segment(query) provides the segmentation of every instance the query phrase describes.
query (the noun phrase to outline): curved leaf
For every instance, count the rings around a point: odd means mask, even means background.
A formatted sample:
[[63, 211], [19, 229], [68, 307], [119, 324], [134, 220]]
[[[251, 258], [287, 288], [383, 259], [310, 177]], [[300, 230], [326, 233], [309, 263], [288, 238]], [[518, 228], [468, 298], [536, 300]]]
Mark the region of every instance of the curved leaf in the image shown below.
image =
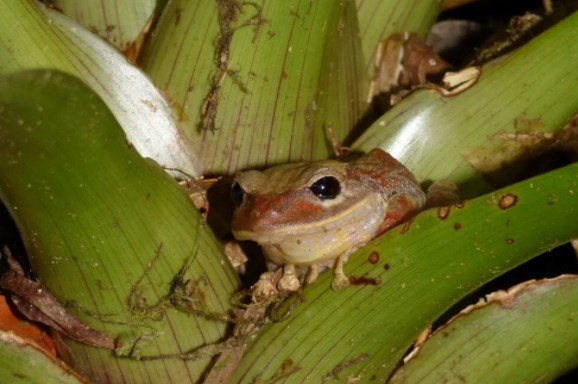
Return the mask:
[[578, 366], [578, 328], [574, 325], [578, 319], [578, 276], [567, 275], [556, 279], [528, 282], [512, 288], [506, 292], [491, 294], [485, 302], [467, 309], [451, 322], [437, 331], [421, 348], [417, 355], [396, 372], [390, 383], [461, 383], [465, 382], [480, 383], [517, 383], [550, 382], [569, 370]]
[[357, 122], [364, 109], [365, 83], [359, 51], [356, 14], [352, 0], [336, 2], [331, 0], [308, 2], [289, 0], [281, 2], [192, 1], [178, 0], [167, 4], [156, 29], [142, 56], [142, 64], [157, 86], [169, 95], [180, 115], [180, 128], [193, 143], [209, 173], [232, 173], [241, 168], [269, 165], [289, 161], [325, 158], [332, 152], [327, 129], [331, 128], [337, 141], [341, 141]]
[[467, 196], [476, 196], [490, 188], [482, 179], [482, 175], [499, 170], [514, 173], [508, 166], [523, 158], [550, 149], [556, 149], [556, 143], [565, 143], [567, 139], [548, 136], [548, 132], [560, 130], [578, 111], [578, 100], [575, 96], [575, 91], [578, 86], [578, 72], [575, 67], [578, 60], [578, 13], [575, 13], [528, 43], [510, 55], [484, 66], [480, 79], [474, 86], [453, 97], [444, 97], [432, 90], [418, 90], [404, 99], [381, 117], [352, 146], [365, 152], [377, 146], [389, 152], [414, 172], [418, 180], [432, 180], [449, 179], [458, 184]]
[[0, 355], [3, 357], [0, 360], [0, 382], [6, 383], [19, 384], [17, 383], [30, 384], [72, 384], [89, 383], [87, 381], [76, 374], [58, 360], [44, 351], [33, 343], [28, 342], [15, 335], [0, 331]]
[[[53, 71], [33, 71], [0, 78], [0, 196], [14, 218], [25, 244], [33, 271], [57, 300], [90, 326], [122, 342], [123, 349], [142, 356], [177, 353], [217, 341], [224, 336], [227, 323], [214, 320], [213, 312], [224, 316], [232, 306], [228, 299], [238, 286], [237, 278], [212, 234], [182, 188], [155, 164], [140, 157], [127, 141], [117, 122], [97, 95], [75, 78]], [[211, 359], [185, 362], [175, 359], [143, 362], [115, 357], [111, 351], [91, 347], [66, 339], [69, 363], [94, 381], [171, 383], [194, 382], [200, 378]], [[192, 306], [192, 314], [178, 308], [179, 301]]]
[[98, 35], [122, 51], [126, 50], [137, 38], [147, 23], [152, 17], [156, 4], [157, 0], [107, 0], [91, 1], [87, 2], [71, 0], [53, 0], [53, 4], [62, 10], [64, 14], [72, 18], [85, 27]]
[[4, 47], [0, 52], [0, 73], [9, 73], [23, 69], [42, 68], [54, 68], [74, 75], [80, 78], [98, 93], [118, 119], [130, 140], [143, 156], [152, 158], [165, 167], [178, 169], [193, 176], [201, 176], [201, 167], [197, 159], [176, 127], [172, 111], [164, 98], [145, 75], [130, 63], [115, 49], [87, 30], [68, 18], [39, 4], [37, 9], [32, 0], [18, 1], [0, 0], [0, 5], [3, 10], [0, 14], [0, 42]]
[[460, 299], [493, 278], [539, 254], [578, 236], [578, 228], [575, 224], [578, 211], [578, 163], [508, 187], [458, 206], [429, 210], [419, 215], [409, 224], [393, 229], [354, 253], [345, 267], [346, 274], [359, 284], [337, 292], [330, 290], [332, 273], [323, 273], [316, 283], [304, 290], [302, 302], [291, 312], [294, 301], [282, 308], [290, 313], [287, 319], [268, 325], [249, 347], [231, 382], [240, 383], [271, 380], [281, 377], [285, 383], [319, 382], [325, 379], [353, 377], [362, 383], [386, 380], [418, 334]]

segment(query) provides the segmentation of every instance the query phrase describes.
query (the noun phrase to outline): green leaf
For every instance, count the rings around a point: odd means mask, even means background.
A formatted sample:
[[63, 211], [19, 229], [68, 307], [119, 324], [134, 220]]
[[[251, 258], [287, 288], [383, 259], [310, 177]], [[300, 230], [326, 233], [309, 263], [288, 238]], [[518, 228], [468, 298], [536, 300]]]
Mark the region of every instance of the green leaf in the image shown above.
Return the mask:
[[[118, 124], [101, 100], [80, 81], [62, 73], [45, 70], [21, 73], [0, 78], [0, 197], [14, 218], [24, 242], [33, 271], [52, 294], [74, 314], [94, 328], [122, 341], [124, 350], [131, 349], [142, 356], [177, 353], [220, 340], [225, 334], [228, 324], [214, 319], [215, 314], [222, 316], [232, 308], [229, 298], [237, 288], [237, 277], [209, 229], [181, 187], [155, 164], [140, 157], [127, 141]], [[210, 358], [185, 362], [174, 359], [143, 362], [117, 358], [109, 351], [66, 340], [70, 364], [94, 381], [129, 382], [186, 382], [198, 380], [210, 362]], [[194, 314], [176, 308], [175, 300], [192, 303]]]
[[418, 90], [407, 97], [376, 121], [354, 144], [354, 148], [364, 151], [379, 147], [389, 152], [414, 172], [418, 180], [432, 180], [449, 179], [459, 185], [462, 192], [467, 196], [476, 196], [490, 189], [481, 177], [501, 169], [511, 179], [513, 172], [510, 165], [539, 153], [555, 148], [557, 142], [567, 142], [562, 137], [557, 141], [543, 134], [560, 130], [578, 111], [578, 100], [575, 96], [575, 91], [578, 86], [578, 72], [575, 67], [578, 60], [578, 12], [567, 18], [514, 52], [483, 67], [481, 77], [476, 84], [462, 93], [452, 97], [444, 97], [432, 90]]
[[142, 65], [158, 87], [169, 95], [180, 115], [180, 128], [191, 141], [195, 150], [199, 153], [208, 173], [231, 173], [243, 168], [268, 165], [290, 161], [326, 158], [332, 151], [327, 131], [331, 127], [337, 141], [342, 141], [364, 112], [365, 84], [361, 60], [355, 7], [352, 0], [336, 2], [332, 0], [309, 2], [290, 0], [279, 2], [260, 2], [212, 1], [196, 2], [177, 0], [167, 4], [148, 46], [143, 50]]
[[303, 291], [303, 300], [285, 320], [266, 326], [255, 342], [250, 345], [231, 382], [239, 383], [265, 382], [283, 375], [289, 360], [292, 369], [285, 379], [286, 383], [316, 382], [336, 376], [342, 380], [348, 377], [359, 378], [361, 383], [386, 380], [419, 333], [464, 296], [495, 277], [541, 253], [578, 236], [578, 228], [575, 224], [578, 211], [578, 163], [514, 185], [465, 203], [465, 206], [426, 210], [409, 224], [393, 229], [353, 254], [345, 267], [346, 274], [366, 283], [336, 292], [330, 290], [332, 273], [323, 273], [316, 283]]
[[422, 347], [416, 355], [398, 371], [389, 383], [393, 384], [404, 383], [518, 383], [551, 382], [560, 375], [578, 366], [578, 328], [574, 325], [578, 319], [578, 276], [566, 275], [556, 279], [526, 282], [505, 292], [498, 292], [489, 296], [487, 301], [467, 309], [448, 324], [439, 329]]
[[98, 35], [122, 51], [126, 50], [137, 38], [147, 23], [152, 18], [156, 5], [156, 0], [109, 0], [87, 1], [63, 0], [54, 0], [53, 4], [62, 10], [64, 14], [69, 16], [85, 27]]
[[20, 1], [0, 0], [0, 42], [4, 47], [0, 52], [0, 73], [10, 73], [24, 69], [45, 68], [54, 68], [71, 74], [81, 79], [99, 94], [117, 118], [129, 139], [143, 156], [153, 158], [164, 167], [175, 168], [194, 176], [201, 176], [201, 166], [195, 155], [177, 130], [172, 111], [165, 99], [143, 73], [131, 64], [114, 48], [70, 19], [57, 12], [38, 4], [38, 9], [31, 0]]
[[35, 344], [27, 341], [13, 334], [0, 331], [0, 362], [0, 382], [6, 383], [19, 384], [17, 383], [30, 384], [72, 384], [87, 383], [87, 381], [76, 374], [61, 362], [41, 349]]

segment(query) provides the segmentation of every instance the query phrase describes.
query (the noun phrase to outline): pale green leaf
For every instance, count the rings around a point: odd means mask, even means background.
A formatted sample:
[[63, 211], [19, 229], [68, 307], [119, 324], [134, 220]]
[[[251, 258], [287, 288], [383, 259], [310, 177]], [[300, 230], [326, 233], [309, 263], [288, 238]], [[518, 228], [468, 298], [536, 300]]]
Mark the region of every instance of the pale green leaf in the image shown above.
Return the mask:
[[[33, 272], [57, 300], [89, 325], [122, 343], [122, 351], [138, 356], [154, 356], [184, 352], [220, 340], [228, 328], [226, 322], [215, 320], [214, 316], [225, 317], [231, 308], [230, 296], [237, 290], [237, 277], [210, 230], [182, 188], [154, 162], [141, 158], [127, 141], [119, 125], [99, 97], [77, 79], [58, 72], [44, 70], [20, 73], [0, 79], [0, 197], [14, 219], [24, 242]], [[68, 363], [95, 382], [168, 383], [196, 382], [210, 363], [210, 358], [193, 361], [182, 361], [176, 358], [143, 362], [115, 356], [113, 352], [65, 339]], [[176, 302], [193, 306], [189, 312], [176, 308]]]
[[82, 378], [61, 362], [33, 343], [27, 341], [13, 334], [2, 331], [0, 331], [0, 362], [0, 382], [14, 384], [73, 384], [87, 383], [89, 382]]
[[180, 116], [179, 127], [189, 139], [209, 173], [232, 173], [239, 169], [299, 160], [326, 158], [332, 153], [328, 132], [331, 127], [337, 141], [342, 141], [364, 112], [365, 82], [361, 61], [355, 7], [352, 0], [336, 2], [332, 0], [309, 2], [290, 0], [281, 2], [241, 3], [222, 1], [193, 2], [178, 0], [167, 4], [149, 44], [143, 51], [142, 64], [157, 86], [168, 94]]
[[114, 48], [70, 19], [39, 4], [37, 8], [31, 0], [19, 1], [0, 0], [0, 42], [4, 47], [0, 52], [0, 73], [11, 73], [22, 69], [43, 68], [54, 68], [71, 74], [80, 78], [98, 93], [115, 115], [131, 141], [143, 156], [153, 158], [164, 167], [175, 168], [194, 176], [200, 176], [201, 167], [195, 155], [177, 130], [171, 109], [163, 96], [143, 73], [131, 64]]
[[397, 371], [390, 384], [431, 383], [523, 383], [551, 382], [559, 376], [578, 366], [578, 287], [578, 278], [574, 275], [567, 275], [556, 279], [528, 282], [512, 288], [508, 293], [500, 292], [490, 295], [487, 303], [481, 303], [465, 311], [448, 324], [439, 329], [422, 347], [416, 355]]
[[129, 45], [135, 41], [141, 32], [152, 17], [156, 6], [156, 0], [96, 0], [88, 1], [66, 0], [53, 0], [54, 5], [63, 11], [64, 14], [70, 17], [111, 44], [123, 51], [127, 49]]

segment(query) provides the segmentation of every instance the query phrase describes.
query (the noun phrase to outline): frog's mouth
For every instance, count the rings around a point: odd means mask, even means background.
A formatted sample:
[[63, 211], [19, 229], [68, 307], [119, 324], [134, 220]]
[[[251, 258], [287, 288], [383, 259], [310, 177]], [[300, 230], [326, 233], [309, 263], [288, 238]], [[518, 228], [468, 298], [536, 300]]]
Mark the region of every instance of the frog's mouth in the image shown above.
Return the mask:
[[342, 205], [336, 209], [331, 207], [327, 208], [329, 213], [326, 218], [314, 220], [309, 217], [305, 217], [293, 223], [279, 223], [267, 225], [260, 225], [250, 229], [245, 228], [232, 231], [237, 240], [251, 240], [263, 244], [274, 244], [286, 241], [299, 241], [310, 236], [326, 235], [343, 231], [373, 231], [376, 222], [380, 222], [384, 219], [387, 204], [379, 194], [370, 194], [346, 207]]

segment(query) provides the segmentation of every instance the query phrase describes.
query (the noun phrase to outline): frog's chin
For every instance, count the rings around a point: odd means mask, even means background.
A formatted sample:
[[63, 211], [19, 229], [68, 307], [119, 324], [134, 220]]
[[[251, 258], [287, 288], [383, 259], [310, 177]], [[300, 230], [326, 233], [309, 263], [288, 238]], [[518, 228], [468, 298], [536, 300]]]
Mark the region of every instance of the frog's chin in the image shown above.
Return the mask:
[[383, 221], [383, 215], [378, 214], [365, 217], [361, 220], [349, 221], [341, 225], [329, 228], [325, 226], [309, 227], [307, 232], [292, 230], [282, 232], [264, 233], [243, 230], [234, 232], [235, 237], [240, 240], [251, 240], [260, 244], [267, 258], [277, 264], [310, 265], [328, 261], [349, 253], [363, 245], [374, 237]]
[[361, 231], [343, 231], [319, 232], [316, 236], [309, 234], [306, 240], [293, 237], [287, 238], [280, 242], [269, 242], [261, 240], [260, 243], [265, 254], [268, 259], [277, 264], [291, 264], [303, 266], [324, 263], [328, 261], [333, 260], [342, 255], [348, 254], [368, 242], [373, 237], [374, 231], [359, 230]]

